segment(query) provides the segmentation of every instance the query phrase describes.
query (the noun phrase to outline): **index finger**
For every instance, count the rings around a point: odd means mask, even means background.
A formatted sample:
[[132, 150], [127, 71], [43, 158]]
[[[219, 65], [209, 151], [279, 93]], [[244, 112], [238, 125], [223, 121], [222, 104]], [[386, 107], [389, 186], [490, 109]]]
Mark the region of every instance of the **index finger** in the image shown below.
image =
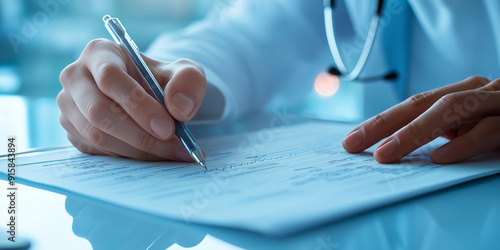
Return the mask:
[[395, 106], [362, 123], [347, 135], [343, 142], [343, 146], [345, 150], [351, 153], [356, 153], [361, 152], [383, 139], [391, 135], [414, 120], [432, 106], [438, 100], [443, 96], [450, 93], [463, 91], [473, 89], [477, 87], [486, 85], [489, 81], [488, 79], [481, 77], [474, 76], [457, 83], [415, 95]]
[[[374, 155], [375, 159], [379, 162], [384, 163], [390, 163], [399, 160], [416, 149], [444, 134], [454, 127], [463, 123], [475, 122], [486, 116], [498, 113], [498, 101], [499, 93], [495, 92], [484, 94], [485, 90], [471, 90], [447, 95], [437, 102], [429, 109], [416, 119], [398, 131], [377, 148]], [[469, 103], [474, 103], [474, 106], [469, 106]], [[490, 96], [492, 98], [483, 98]]]
[[174, 131], [174, 124], [170, 115], [164, 107], [153, 97], [149, 95], [139, 82], [134, 79], [127, 70], [126, 61], [130, 60], [121, 48], [113, 42], [105, 39], [91, 41], [85, 50], [91, 50], [92, 57], [84, 61], [85, 62], [97, 85], [101, 92], [120, 105], [131, 118], [143, 129], [160, 140], [167, 140], [173, 137]]

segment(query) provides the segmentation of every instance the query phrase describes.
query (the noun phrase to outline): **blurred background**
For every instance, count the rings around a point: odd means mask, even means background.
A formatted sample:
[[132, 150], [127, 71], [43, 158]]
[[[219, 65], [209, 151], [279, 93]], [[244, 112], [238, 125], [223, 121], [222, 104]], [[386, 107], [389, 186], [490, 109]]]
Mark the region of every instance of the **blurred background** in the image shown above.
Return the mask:
[[231, 4], [232, 0], [141, 0], [139, 5], [137, 0], [0, 0], [0, 93], [5, 94], [16, 94], [33, 97], [53, 96], [57, 94], [61, 88], [58, 79], [59, 72], [67, 65], [76, 59], [89, 41], [98, 37], [108, 38], [109, 34], [104, 27], [101, 19], [103, 15], [108, 14], [119, 17], [139, 47], [143, 50], [149, 45], [158, 34], [182, 28], [197, 20], [202, 18], [210, 11], [217, 11]]

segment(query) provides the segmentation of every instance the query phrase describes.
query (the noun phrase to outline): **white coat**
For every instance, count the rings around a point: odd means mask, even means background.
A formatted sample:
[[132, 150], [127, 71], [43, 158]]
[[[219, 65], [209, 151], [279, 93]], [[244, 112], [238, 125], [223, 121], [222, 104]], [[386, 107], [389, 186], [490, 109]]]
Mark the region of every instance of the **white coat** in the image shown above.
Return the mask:
[[[224, 120], [235, 118], [253, 109], [261, 108], [277, 99], [284, 105], [295, 102], [312, 88], [312, 83], [317, 74], [334, 63], [326, 40], [322, 0], [243, 0], [222, 16], [212, 15], [182, 31], [161, 35], [150, 48], [148, 54], [157, 59], [172, 61], [181, 58], [189, 58], [201, 64], [204, 68], [209, 84], [206, 97], [197, 117], [201, 119]], [[395, 82], [382, 82], [366, 85], [358, 96], [364, 100], [364, 116], [371, 116], [414, 94], [456, 82], [473, 75], [480, 75], [491, 79], [499, 77], [500, 41], [500, 1], [494, 0], [387, 0], [382, 15], [380, 30], [375, 40], [373, 51], [362, 74], [366, 76], [383, 74], [390, 70], [396, 69], [401, 77]], [[353, 26], [361, 30], [367, 25], [370, 15], [366, 13], [366, 0], [347, 0], [334, 12], [341, 51], [349, 54], [349, 48], [356, 47], [356, 37], [345, 32], [341, 24], [350, 20]]]

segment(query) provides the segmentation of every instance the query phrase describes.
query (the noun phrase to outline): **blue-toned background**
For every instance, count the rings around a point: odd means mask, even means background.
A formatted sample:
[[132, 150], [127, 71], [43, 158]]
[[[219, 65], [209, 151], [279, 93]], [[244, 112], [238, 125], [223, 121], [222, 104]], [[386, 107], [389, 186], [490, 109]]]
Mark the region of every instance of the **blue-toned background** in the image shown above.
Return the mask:
[[179, 29], [198, 19], [204, 17], [211, 7], [222, 8], [231, 1], [187, 0], [145, 0], [141, 1], [121, 0], [0, 0], [0, 93], [5, 94], [17, 94], [29, 96], [55, 96], [61, 88], [58, 79], [59, 72], [68, 64], [75, 60], [88, 42], [95, 38], [101, 37], [108, 38], [109, 36], [101, 21], [102, 15], [109, 14], [119, 17], [140, 48], [144, 50], [159, 33]]

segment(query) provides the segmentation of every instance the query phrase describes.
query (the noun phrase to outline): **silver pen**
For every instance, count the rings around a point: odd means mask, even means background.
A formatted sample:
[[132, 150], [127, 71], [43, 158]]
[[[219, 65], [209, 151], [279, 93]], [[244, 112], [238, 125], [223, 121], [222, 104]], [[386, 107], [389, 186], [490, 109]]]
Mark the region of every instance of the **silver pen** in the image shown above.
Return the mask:
[[[164, 95], [160, 86], [150, 70], [140, 55], [138, 47], [128, 34], [118, 18], [113, 18], [106, 14], [103, 19], [105, 26], [117, 44], [123, 47], [131, 57], [142, 76], [158, 101], [166, 108], [164, 100]], [[206, 163], [199, 145], [187, 126], [185, 124], [174, 119], [176, 135], [195, 161], [207, 170]]]

